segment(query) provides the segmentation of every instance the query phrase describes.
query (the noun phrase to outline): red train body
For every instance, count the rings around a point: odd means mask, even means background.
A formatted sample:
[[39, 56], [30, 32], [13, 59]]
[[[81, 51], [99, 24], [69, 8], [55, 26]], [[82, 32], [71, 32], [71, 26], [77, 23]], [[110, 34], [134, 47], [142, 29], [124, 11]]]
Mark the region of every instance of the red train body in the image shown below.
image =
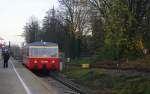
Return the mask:
[[39, 70], [43, 69], [50, 70], [55, 70], [59, 71], [60, 70], [59, 55], [58, 45], [54, 43], [48, 42], [34, 42], [29, 44], [25, 46], [24, 45], [23, 52], [23, 61], [24, 65], [26, 65], [29, 69], [34, 70]]

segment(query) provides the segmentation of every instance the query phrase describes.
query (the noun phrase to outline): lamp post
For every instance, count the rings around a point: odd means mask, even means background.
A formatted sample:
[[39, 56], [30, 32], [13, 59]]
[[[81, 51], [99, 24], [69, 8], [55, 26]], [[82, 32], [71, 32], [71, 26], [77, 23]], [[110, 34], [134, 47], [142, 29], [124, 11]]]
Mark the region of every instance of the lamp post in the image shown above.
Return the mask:
[[9, 40], [9, 49], [11, 46], [11, 42]]

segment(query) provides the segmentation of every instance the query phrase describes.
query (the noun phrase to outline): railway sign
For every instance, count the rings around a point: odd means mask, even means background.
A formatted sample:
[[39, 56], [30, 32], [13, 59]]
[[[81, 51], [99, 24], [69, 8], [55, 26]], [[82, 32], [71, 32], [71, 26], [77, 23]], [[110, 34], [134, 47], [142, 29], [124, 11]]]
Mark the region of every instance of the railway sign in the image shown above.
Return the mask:
[[143, 52], [146, 56], [148, 53], [148, 49], [143, 49]]

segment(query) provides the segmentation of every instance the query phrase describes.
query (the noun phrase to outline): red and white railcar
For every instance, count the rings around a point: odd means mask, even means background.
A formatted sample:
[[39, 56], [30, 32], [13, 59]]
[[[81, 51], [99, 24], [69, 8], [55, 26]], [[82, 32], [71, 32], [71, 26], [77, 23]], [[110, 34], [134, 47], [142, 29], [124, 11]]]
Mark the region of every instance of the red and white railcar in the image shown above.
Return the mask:
[[32, 42], [34, 43], [27, 44], [27, 45], [23, 47], [23, 61], [24, 65], [26, 65], [29, 69], [34, 70], [39, 70], [44, 69], [51, 70], [55, 70], [59, 71], [60, 70], [59, 57], [59, 51], [58, 44], [53, 43], [49, 42]]

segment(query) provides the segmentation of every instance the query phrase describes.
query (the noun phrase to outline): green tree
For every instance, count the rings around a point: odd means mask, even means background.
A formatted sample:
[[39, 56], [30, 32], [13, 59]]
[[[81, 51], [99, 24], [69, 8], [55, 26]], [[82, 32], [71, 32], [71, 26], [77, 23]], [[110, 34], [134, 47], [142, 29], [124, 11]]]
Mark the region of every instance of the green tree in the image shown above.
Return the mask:
[[150, 22], [150, 1], [148, 0], [124, 0], [126, 3], [130, 11], [133, 15], [134, 16], [136, 21], [132, 27], [131, 26], [132, 33], [130, 33], [130, 36], [134, 36], [135, 38], [135, 40], [142, 41], [143, 47], [144, 48], [148, 48], [150, 49], [149, 41], [150, 37], [150, 28], [149, 30]]
[[[132, 22], [134, 21], [134, 17], [133, 17], [125, 3], [121, 0], [113, 0], [112, 2], [111, 0], [111, 5], [109, 9], [106, 11], [107, 19], [105, 20], [104, 27], [104, 43], [105, 47], [111, 51], [112, 50], [114, 50], [112, 55], [113, 59], [118, 59], [123, 57], [123, 55], [127, 55], [129, 51], [130, 50], [128, 49], [133, 47], [133, 45], [128, 45], [130, 44], [128, 33], [133, 23]], [[130, 46], [132, 47], [129, 47]]]

